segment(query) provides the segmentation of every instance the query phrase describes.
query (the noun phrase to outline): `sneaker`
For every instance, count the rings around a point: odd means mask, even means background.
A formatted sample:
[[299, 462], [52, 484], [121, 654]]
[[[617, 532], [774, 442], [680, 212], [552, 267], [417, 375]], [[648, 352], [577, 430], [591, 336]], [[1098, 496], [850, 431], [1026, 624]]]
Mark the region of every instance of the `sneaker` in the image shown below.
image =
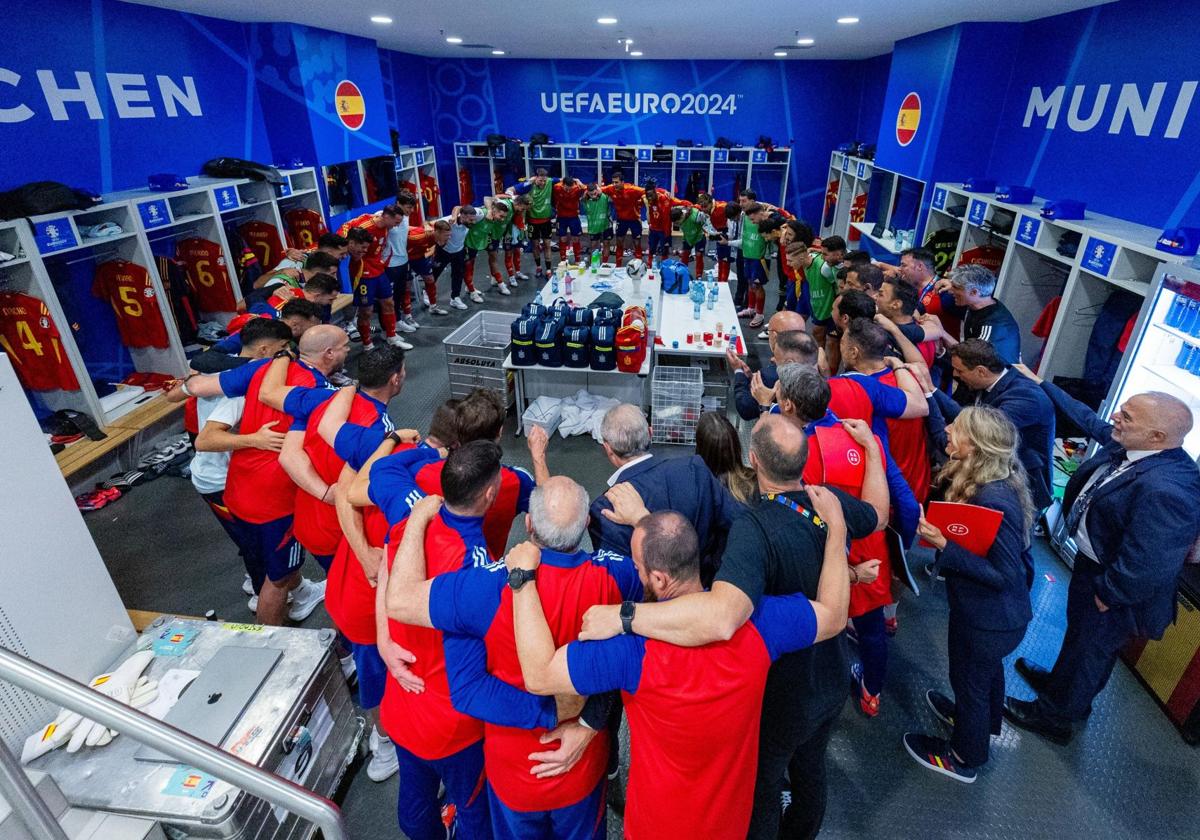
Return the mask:
[[398, 758], [394, 747], [390, 739], [373, 728], [369, 741], [369, 747], [371, 751], [371, 758], [367, 767], [367, 774], [369, 779], [374, 782], [383, 782], [395, 774], [398, 770]]
[[470, 298], [472, 302], [481, 304], [484, 302], [484, 298], [481, 292], [476, 290], [470, 292]]
[[[408, 325], [411, 329], [404, 331], [411, 332], [418, 330], [421, 325], [415, 321], [415, 319], [411, 314], [403, 317], [400, 322]], [[398, 326], [399, 328], [399, 321]]]
[[422, 291], [420, 296], [422, 305], [429, 309], [430, 306], [430, 300], [426, 292]]
[[397, 321], [396, 328], [401, 331], [407, 333], [412, 333], [416, 331], [417, 327], [408, 323], [406, 319], [398, 319]]
[[388, 344], [399, 348], [406, 351], [414, 349], [414, 345], [406, 341], [398, 335], [387, 338], [387, 342]]
[[242, 586], [242, 591], [248, 596], [252, 597], [256, 594], [249, 574], [245, 574]]
[[942, 739], [911, 732], [902, 736], [905, 748], [912, 758], [927, 769], [949, 777], [960, 782], [970, 784], [976, 780], [978, 774], [974, 769], [961, 766], [954, 758], [948, 742]]
[[445, 316], [449, 314], [448, 310], [438, 305], [434, 305], [430, 307], [430, 313], [436, 316]]
[[540, 282], [545, 279], [546, 275], [542, 268], [538, 266], [535, 271], [534, 279]]
[[532, 278], [528, 275], [522, 271], [518, 271], [513, 278], [510, 278], [510, 284], [514, 286], [517, 285], [516, 281], [519, 280], [524, 281], [528, 281]]
[[857, 690], [860, 709], [867, 717], [873, 718], [878, 715], [880, 706], [880, 695], [868, 693], [863, 683], [863, 671], [861, 663], [856, 663], [852, 666], [851, 674]]
[[356, 325], [352, 323], [347, 323], [344, 328], [349, 338], [353, 342], [360, 342], [363, 340], [360, 332]]
[[757, 336], [758, 340], [766, 340], [769, 338], [769, 334], [767, 330], [762, 330], [764, 331], [759, 332]]
[[955, 703], [942, 693], [932, 689], [927, 691], [925, 696], [927, 703], [940, 722], [953, 729], [954, 721]]
[[[247, 606], [250, 612], [256, 614], [259, 600], [258, 595], [254, 595], [247, 601]], [[293, 601], [293, 595], [290, 591], [288, 594], [288, 604], [291, 605]]]
[[742, 309], [737, 312], [737, 317], [740, 319], [750, 318], [755, 316], [757, 314], [755, 309], [749, 308], [748, 307]]
[[469, 307], [458, 297], [453, 297], [449, 303], [450, 307], [459, 310], [465, 310]]
[[748, 326], [749, 329], [759, 329], [765, 322], [764, 316], [762, 314], [756, 313], [750, 322]]
[[512, 295], [508, 285], [501, 283], [494, 283], [493, 288], [497, 289], [501, 295], [506, 296]]
[[292, 593], [293, 599], [288, 611], [288, 618], [293, 621], [300, 622], [308, 618], [325, 597], [326, 581], [314, 582], [303, 578], [300, 585], [294, 589]]

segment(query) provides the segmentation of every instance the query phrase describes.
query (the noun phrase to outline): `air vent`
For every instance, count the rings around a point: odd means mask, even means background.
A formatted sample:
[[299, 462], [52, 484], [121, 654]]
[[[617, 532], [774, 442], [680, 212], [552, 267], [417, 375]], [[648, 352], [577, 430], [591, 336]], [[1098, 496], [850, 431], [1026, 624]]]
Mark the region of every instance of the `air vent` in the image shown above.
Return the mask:
[[490, 50], [494, 48], [493, 45], [487, 44], [479, 44], [474, 43], [470, 44], [462, 44], [461, 47], [465, 49], [483, 49]]
[[812, 49], [815, 45], [809, 45], [786, 44], [773, 47], [773, 50], [778, 51], [791, 51], [808, 49]]

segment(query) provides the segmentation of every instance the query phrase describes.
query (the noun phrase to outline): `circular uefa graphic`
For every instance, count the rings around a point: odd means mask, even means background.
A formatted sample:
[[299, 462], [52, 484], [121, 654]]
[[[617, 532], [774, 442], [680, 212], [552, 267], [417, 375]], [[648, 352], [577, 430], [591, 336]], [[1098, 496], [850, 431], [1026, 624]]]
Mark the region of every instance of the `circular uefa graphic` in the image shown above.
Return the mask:
[[947, 525], [947, 530], [950, 534], [961, 537], [969, 533], [969, 529], [965, 525], [957, 523]]
[[342, 80], [337, 86], [335, 92], [335, 110], [339, 119], [345, 127], [353, 131], [360, 130], [365, 120], [365, 103], [362, 93], [356, 84], [347, 80]]
[[896, 136], [898, 144], [903, 147], [909, 145], [915, 137], [919, 126], [921, 114], [921, 101], [919, 95], [915, 92], [910, 92], [905, 97], [901, 104], [897, 117], [896, 126]]
[[847, 459], [850, 464], [856, 466], [861, 462], [861, 457], [858, 451], [854, 450], [849, 450], [847, 453]]

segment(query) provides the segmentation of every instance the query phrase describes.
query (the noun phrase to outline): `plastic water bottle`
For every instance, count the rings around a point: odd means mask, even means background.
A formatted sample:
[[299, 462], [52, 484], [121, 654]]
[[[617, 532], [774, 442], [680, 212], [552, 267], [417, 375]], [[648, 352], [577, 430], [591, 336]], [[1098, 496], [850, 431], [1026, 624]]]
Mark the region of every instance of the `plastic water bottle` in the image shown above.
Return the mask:
[[1187, 309], [1187, 298], [1180, 294], [1176, 293], [1165, 318], [1165, 325], [1171, 327], [1178, 328], [1182, 322]]
[[701, 316], [701, 302], [697, 299], [693, 299], [693, 320], [699, 320]]
[[569, 298], [572, 294], [573, 280], [569, 269], [565, 271], [564, 284], [564, 289], [565, 293]]
[[645, 301], [645, 306], [647, 321], [647, 330], [653, 329], [653, 302], [652, 297], [648, 295]]
[[553, 295], [557, 296], [559, 292], [559, 278], [557, 272], [553, 272], [551, 276], [551, 290]]
[[713, 282], [709, 285], [709, 289], [707, 297], [707, 309], [713, 310], [718, 298], [718, 288], [715, 282]]
[[727, 336], [728, 346], [736, 353], [738, 352], [737, 345], [737, 326], [731, 326]]
[[1194, 328], [1200, 313], [1200, 304], [1196, 301], [1188, 298], [1185, 309], [1178, 325], [1178, 329], [1182, 332], [1190, 334]]
[[597, 275], [601, 261], [600, 252], [598, 248], [592, 252], [590, 263], [591, 273]]
[[1175, 366], [1183, 370], [1189, 370], [1191, 358], [1194, 348], [1189, 343], [1183, 342], [1175, 361]]

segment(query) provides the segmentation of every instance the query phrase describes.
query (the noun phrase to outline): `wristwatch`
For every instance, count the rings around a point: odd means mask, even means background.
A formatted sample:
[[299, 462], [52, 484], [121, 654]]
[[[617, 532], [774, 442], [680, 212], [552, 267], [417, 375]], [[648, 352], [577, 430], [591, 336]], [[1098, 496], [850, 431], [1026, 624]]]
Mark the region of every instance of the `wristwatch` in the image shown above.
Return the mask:
[[633, 633], [632, 623], [634, 618], [636, 606], [636, 602], [629, 600], [622, 602], [619, 613], [622, 625], [622, 635], [628, 635]]
[[385, 438], [392, 441], [394, 445], [399, 445], [403, 443], [398, 432], [399, 431], [391, 431]]
[[508, 585], [514, 592], [519, 590], [528, 582], [536, 579], [536, 571], [517, 568], [509, 570], [508, 581]]

